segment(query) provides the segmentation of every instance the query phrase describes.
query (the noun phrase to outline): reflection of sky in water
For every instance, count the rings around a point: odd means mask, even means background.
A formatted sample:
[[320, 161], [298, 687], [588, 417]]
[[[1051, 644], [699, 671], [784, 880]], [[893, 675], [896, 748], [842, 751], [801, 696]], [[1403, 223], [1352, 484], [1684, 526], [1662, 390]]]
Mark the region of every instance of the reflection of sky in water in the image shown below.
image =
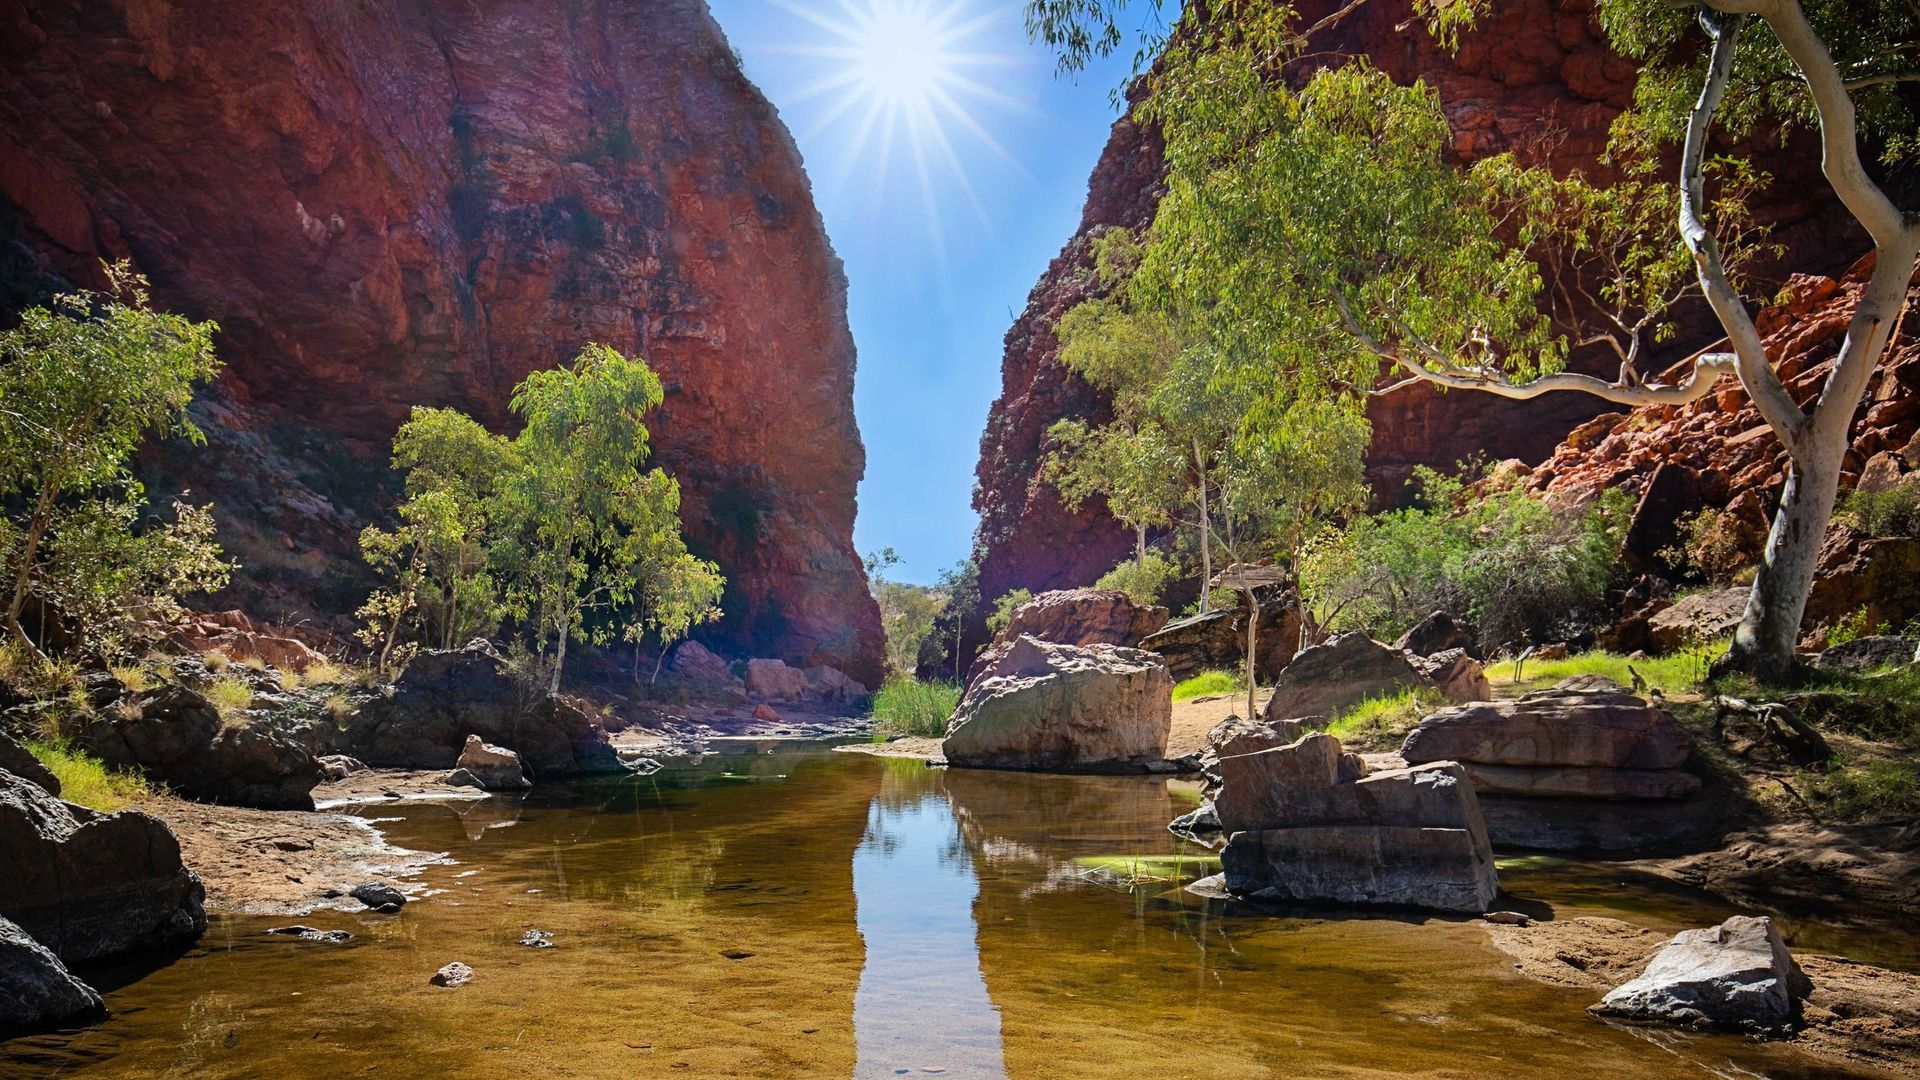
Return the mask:
[[903, 802], [876, 799], [870, 807], [866, 835], [854, 854], [852, 870], [858, 926], [865, 943], [865, 962], [855, 1001], [856, 1078], [929, 1075], [922, 1070], [939, 1069], [951, 1077], [1004, 1077], [1000, 1020], [982, 975], [973, 912], [978, 884], [947, 801], [935, 793]]

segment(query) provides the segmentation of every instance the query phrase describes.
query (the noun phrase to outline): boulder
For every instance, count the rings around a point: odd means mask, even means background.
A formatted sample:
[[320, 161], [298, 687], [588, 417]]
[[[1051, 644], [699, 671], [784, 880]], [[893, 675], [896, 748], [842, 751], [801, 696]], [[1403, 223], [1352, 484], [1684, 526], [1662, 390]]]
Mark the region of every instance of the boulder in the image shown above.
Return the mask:
[[1164, 759], [1171, 725], [1171, 682], [1165, 662], [1152, 653], [1110, 645], [1076, 646], [1053, 644], [1022, 636], [968, 689], [950, 721], [942, 752], [951, 766], [1062, 771], [1127, 771]]
[[1457, 764], [1437, 763], [1370, 774], [1364, 761], [1324, 733], [1314, 733], [1286, 746], [1219, 758], [1210, 774], [1215, 786], [1213, 813], [1228, 839], [1223, 854], [1223, 883], [1235, 895], [1298, 901], [1401, 906], [1483, 913], [1499, 891], [1491, 850], [1473, 788]]
[[320, 756], [316, 759], [321, 767], [326, 781], [335, 782], [343, 780], [359, 772], [367, 771], [368, 767], [356, 758], [342, 754]]
[[1568, 659], [1571, 654], [1571, 646], [1563, 641], [1533, 646], [1524, 653], [1525, 658], [1541, 661], [1555, 661]]
[[1647, 618], [1646, 632], [1650, 653], [1662, 655], [1730, 635], [1742, 618], [1751, 589], [1743, 586], [1694, 593], [1680, 598]]
[[1638, 1022], [1671, 1024], [1700, 1028], [1723, 1028], [1755, 1033], [1776, 1033], [1788, 1028], [1798, 1019], [1800, 1002], [1811, 992], [1811, 984], [1791, 956], [1773, 922], [1767, 917], [1736, 916], [1716, 927], [1682, 931], [1657, 953], [1640, 976], [1614, 989], [1589, 1011], [1600, 1016]]
[[1456, 702], [1474, 702], [1492, 699], [1492, 687], [1481, 663], [1462, 648], [1453, 648], [1430, 655], [1410, 656], [1411, 664], [1432, 687]]
[[360, 708], [328, 749], [351, 754], [377, 768], [452, 769], [470, 734], [519, 753], [524, 768], [535, 778], [618, 771], [622, 766], [601, 723], [563, 698], [524, 691], [500, 656], [483, 640], [459, 650], [427, 653], [417, 657], [387, 695]]
[[50, 794], [58, 796], [62, 790], [59, 779], [23, 745], [5, 734], [0, 734], [0, 769], [37, 785]]
[[429, 978], [429, 983], [434, 986], [448, 988], [455, 988], [463, 985], [472, 980], [476, 973], [469, 965], [456, 961], [445, 965]]
[[1210, 730], [1202, 754], [1203, 761], [1217, 761], [1220, 757], [1249, 753], [1285, 746], [1299, 740], [1315, 722], [1323, 719], [1265, 721], [1244, 719], [1231, 716]]
[[770, 723], [781, 723], [783, 719], [780, 713], [765, 703], [759, 703], [753, 708], [751, 715], [754, 719]]
[[1669, 713], [1625, 692], [1551, 689], [1529, 694], [1517, 700], [1475, 703], [1441, 710], [1426, 718], [1408, 734], [1400, 753], [1409, 763], [1449, 760], [1488, 765], [1528, 767], [1567, 767], [1650, 770], [1679, 768], [1691, 752], [1687, 733]]
[[726, 661], [696, 641], [686, 640], [675, 645], [665, 664], [668, 673], [682, 681], [698, 685], [719, 687], [731, 685], [736, 681]]
[[1684, 518], [1701, 510], [1706, 504], [1699, 477], [1692, 469], [1672, 461], [1664, 461], [1657, 465], [1642, 491], [1623, 537], [1621, 551], [1624, 560], [1630, 569], [1641, 572], [1665, 572], [1673, 569], [1660, 553], [1682, 542], [1680, 524]]
[[175, 641], [192, 652], [201, 654], [217, 652], [234, 661], [257, 660], [277, 669], [303, 673], [313, 666], [330, 662], [326, 656], [288, 631], [258, 622], [239, 609], [221, 612], [193, 614], [174, 634]]
[[1325, 643], [1302, 650], [1281, 674], [1263, 712], [1268, 720], [1334, 715], [1370, 699], [1393, 695], [1425, 683], [1403, 654], [1358, 632], [1340, 634]]
[[391, 885], [375, 882], [369, 882], [356, 886], [348, 892], [350, 896], [368, 908], [378, 912], [391, 914], [399, 911], [407, 902], [406, 896], [399, 890]]
[[141, 771], [185, 797], [224, 804], [274, 810], [313, 810], [312, 789], [325, 779], [325, 771], [308, 748], [289, 737], [242, 723], [230, 724], [202, 694], [183, 685], [169, 683], [126, 697], [112, 707], [89, 714], [77, 728], [78, 742], [111, 767]]
[[783, 660], [756, 658], [747, 660], [745, 682], [748, 692], [772, 701], [797, 702], [807, 697], [808, 681], [804, 671], [788, 666]]
[[1833, 527], [1824, 541], [1816, 571], [1815, 583], [1804, 616], [1803, 626], [1831, 628], [1846, 619], [1864, 617], [1869, 627], [1900, 628], [1920, 614], [1920, 537], [1870, 538], [1842, 523]]
[[815, 666], [804, 669], [806, 691], [809, 696], [831, 704], [849, 705], [861, 703], [869, 697], [868, 687], [835, 668], [827, 666]]
[[1462, 649], [1475, 659], [1482, 659], [1477, 649], [1472, 631], [1444, 611], [1435, 610], [1395, 641], [1394, 648], [1413, 656], [1426, 657], [1456, 649]]
[[62, 801], [8, 772], [0, 772], [0, 866], [0, 916], [13, 922], [66, 963], [101, 959], [132, 951], [175, 946], [197, 938], [206, 928], [201, 880], [182, 864], [178, 841], [164, 822], [136, 810], [104, 815]]
[[1111, 589], [1081, 588], [1041, 593], [1012, 611], [1008, 625], [996, 638], [996, 642], [1010, 642], [1024, 636], [1058, 644], [1079, 645], [1107, 644], [1134, 647], [1167, 625], [1169, 614], [1164, 607], [1137, 604], [1126, 593]]
[[[1246, 642], [1246, 608], [1240, 607], [1214, 611], [1173, 622], [1141, 640], [1138, 647], [1164, 656], [1174, 680], [1186, 679], [1207, 670], [1244, 670]], [[1273, 680], [1293, 659], [1302, 639], [1297, 611], [1290, 601], [1280, 600], [1262, 607], [1256, 641], [1257, 649], [1256, 676], [1263, 681]]]
[[1877, 635], [1858, 638], [1826, 649], [1813, 662], [1818, 670], [1859, 673], [1881, 668], [1906, 666], [1914, 663], [1920, 646], [1920, 638], [1892, 635]]
[[[472, 785], [491, 792], [522, 791], [532, 786], [525, 774], [519, 755], [508, 749], [486, 743], [478, 735], [469, 735], [448, 783], [463, 783], [470, 780]], [[453, 776], [465, 775], [462, 781], [454, 781]]]
[[98, 1018], [106, 1012], [99, 993], [73, 976], [59, 958], [10, 921], [0, 917], [0, 1036], [46, 1029], [77, 1020]]

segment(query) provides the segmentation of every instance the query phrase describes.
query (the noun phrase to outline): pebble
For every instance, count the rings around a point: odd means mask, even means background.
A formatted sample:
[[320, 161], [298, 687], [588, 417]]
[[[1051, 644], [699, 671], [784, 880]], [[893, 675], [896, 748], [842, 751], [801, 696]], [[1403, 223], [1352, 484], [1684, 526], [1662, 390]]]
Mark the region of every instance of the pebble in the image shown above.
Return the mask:
[[520, 945], [532, 948], [554, 948], [551, 932], [535, 929], [527, 929], [519, 943]]
[[1524, 914], [1511, 911], [1496, 911], [1487, 913], [1483, 917], [1485, 921], [1496, 924], [1526, 927], [1532, 925], [1532, 919]]
[[458, 987], [470, 981], [475, 975], [475, 970], [462, 962], [452, 962], [439, 969], [429, 980], [431, 985], [450, 988]]

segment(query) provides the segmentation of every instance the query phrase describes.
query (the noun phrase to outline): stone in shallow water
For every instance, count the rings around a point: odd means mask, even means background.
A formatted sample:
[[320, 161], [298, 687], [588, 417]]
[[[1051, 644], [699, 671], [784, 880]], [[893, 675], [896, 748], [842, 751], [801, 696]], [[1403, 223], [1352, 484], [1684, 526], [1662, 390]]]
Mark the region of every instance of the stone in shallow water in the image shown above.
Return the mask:
[[1658, 953], [1639, 977], [1613, 990], [1589, 1011], [1600, 1016], [1635, 1021], [1698, 1027], [1716, 1027], [1758, 1032], [1777, 1032], [1791, 1025], [1799, 1013], [1799, 1002], [1811, 992], [1811, 984], [1791, 956], [1772, 921], [1765, 917], [1737, 916], [1716, 927], [1683, 931]]
[[1164, 758], [1171, 724], [1171, 681], [1165, 663], [1153, 653], [1107, 645], [1067, 646], [1021, 636], [972, 684], [957, 708], [943, 744], [943, 754], [954, 767], [1076, 771], [1134, 771]]
[[439, 969], [429, 980], [431, 985], [449, 988], [459, 987], [470, 981], [477, 974], [471, 967], [461, 962], [452, 962]]
[[97, 1018], [106, 1012], [101, 997], [90, 987], [73, 976], [55, 955], [7, 919], [0, 918], [0, 1034], [41, 1029], [79, 1018]]
[[364, 883], [350, 890], [349, 895], [367, 907], [382, 913], [393, 913], [399, 911], [408, 900], [400, 890], [389, 885], [378, 883]]
[[288, 926], [271, 928], [265, 932], [269, 935], [296, 937], [301, 940], [325, 943], [343, 943], [352, 939], [353, 935], [349, 931], [339, 930], [324, 930], [314, 927], [296, 924]]
[[535, 929], [527, 929], [518, 944], [526, 947], [544, 949], [554, 947], [553, 936], [551, 932]]

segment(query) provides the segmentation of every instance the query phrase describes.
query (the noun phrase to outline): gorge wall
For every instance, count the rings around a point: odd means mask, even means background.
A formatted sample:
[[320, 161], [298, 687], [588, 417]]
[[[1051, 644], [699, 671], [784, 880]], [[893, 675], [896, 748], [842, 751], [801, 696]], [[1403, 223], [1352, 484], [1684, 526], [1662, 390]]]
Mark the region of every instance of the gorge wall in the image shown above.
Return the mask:
[[816, 211], [796, 147], [772, 108], [746, 80], [703, 0], [480, 0], [303, 0], [267, 5], [231, 0], [8, 0], [0, 5], [0, 306], [13, 311], [68, 283], [98, 285], [100, 259], [131, 259], [164, 307], [218, 322], [226, 375], [198, 409], [210, 445], [150, 453], [146, 473], [218, 506], [228, 547], [243, 563], [234, 598], [280, 621], [350, 612], [366, 591], [353, 537], [396, 493], [385, 459], [393, 432], [413, 404], [456, 406], [504, 429], [509, 389], [528, 372], [562, 362], [591, 340], [644, 356], [665, 382], [666, 404], [652, 419], [657, 462], [681, 480], [689, 543], [728, 574], [727, 619], [704, 637], [734, 651], [837, 666], [872, 684], [880, 677], [881, 629], [850, 537], [864, 456], [851, 405], [854, 348], [845, 317], [845, 280]]
[[[1070, 514], [1039, 475], [1049, 424], [1063, 417], [1103, 420], [1104, 397], [1061, 366], [1052, 327], [1066, 310], [1094, 293], [1089, 237], [1110, 226], [1140, 227], [1152, 219], [1162, 170], [1154, 134], [1122, 119], [1092, 176], [1082, 225], [1037, 285], [1006, 338], [1002, 394], [992, 407], [982, 442], [974, 506], [980, 512], [980, 591], [985, 603], [1014, 588], [1041, 590], [1086, 584], [1131, 552], [1131, 536], [1095, 501]], [[1436, 91], [1454, 132], [1454, 153], [1462, 164], [1508, 150], [1563, 172], [1581, 168], [1596, 177], [1612, 120], [1631, 103], [1636, 67], [1606, 46], [1588, 0], [1512, 0], [1501, 4], [1451, 53], [1421, 30], [1407, 0], [1371, 0], [1313, 37], [1306, 60], [1289, 74], [1303, 79], [1316, 67], [1362, 56], [1400, 82], [1423, 80]], [[1369, 474], [1378, 498], [1392, 502], [1415, 465], [1449, 466], [1467, 458], [1544, 460], [1571, 429], [1609, 408], [1596, 398], [1562, 393], [1522, 404], [1464, 392], [1446, 393], [1421, 385], [1373, 400]], [[1774, 182], [1753, 207], [1791, 254], [1784, 266], [1761, 266], [1761, 277], [1783, 278], [1790, 268], [1836, 273], [1863, 250], [1866, 242], [1829, 197], [1817, 173], [1817, 154], [1771, 157]], [[1703, 310], [1688, 314], [1678, 339], [1663, 346], [1643, 368], [1653, 372], [1720, 335]], [[1313, 0], [1297, 6], [1308, 25], [1347, 4]], [[1592, 354], [1576, 357], [1575, 365], [1610, 372], [1618, 361]]]

